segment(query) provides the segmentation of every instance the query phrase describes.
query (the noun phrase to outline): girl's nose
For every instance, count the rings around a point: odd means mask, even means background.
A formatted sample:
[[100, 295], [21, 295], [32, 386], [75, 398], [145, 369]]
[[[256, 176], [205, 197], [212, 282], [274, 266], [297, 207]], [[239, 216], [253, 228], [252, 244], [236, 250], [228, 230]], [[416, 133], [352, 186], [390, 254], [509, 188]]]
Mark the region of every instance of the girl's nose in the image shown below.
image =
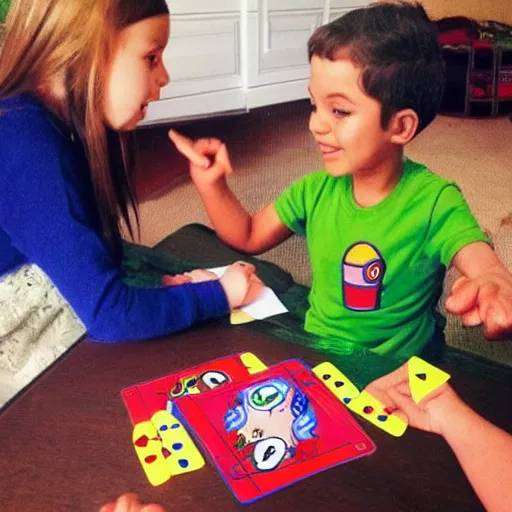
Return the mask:
[[170, 82], [170, 77], [165, 66], [162, 65], [162, 69], [158, 77], [158, 83], [161, 88], [167, 86]]

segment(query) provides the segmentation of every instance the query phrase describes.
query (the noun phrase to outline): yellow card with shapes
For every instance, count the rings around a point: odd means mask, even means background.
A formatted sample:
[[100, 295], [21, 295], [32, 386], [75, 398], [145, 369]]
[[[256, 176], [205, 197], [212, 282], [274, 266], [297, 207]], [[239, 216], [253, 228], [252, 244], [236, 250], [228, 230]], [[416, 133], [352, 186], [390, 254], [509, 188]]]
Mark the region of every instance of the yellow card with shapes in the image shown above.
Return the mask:
[[257, 356], [249, 352], [240, 354], [240, 359], [243, 365], [247, 368], [249, 373], [252, 374], [258, 373], [267, 369], [267, 367]]
[[161, 440], [155, 427], [151, 421], [145, 421], [135, 425], [132, 434], [132, 439], [137, 456], [148, 479], [152, 486], [156, 486], [160, 485], [170, 479], [172, 475], [169, 466], [166, 461]]
[[256, 320], [255, 319], [247, 313], [243, 311], [240, 309], [236, 309], [231, 312], [230, 319], [230, 323], [233, 325], [239, 325], [252, 322]]
[[331, 362], [324, 362], [311, 369], [316, 376], [317, 376], [320, 381], [324, 383], [333, 394], [346, 405], [351, 400], [358, 396], [360, 392], [356, 386], [337, 368]]
[[409, 425], [404, 420], [393, 414], [389, 414], [385, 412], [385, 406], [378, 400], [367, 392], [363, 390], [360, 395], [350, 401], [346, 406], [355, 413], [389, 434], [398, 437], [402, 436]]
[[195, 471], [202, 468], [205, 464], [204, 459], [186, 430], [178, 419], [167, 411], [161, 409], [152, 416], [151, 421], [158, 432], [161, 439], [166, 461], [172, 476]]
[[445, 372], [416, 356], [413, 356], [408, 363], [408, 367], [409, 385], [411, 390], [411, 394], [414, 400], [417, 404], [424, 398], [433, 391], [449, 380], [451, 376]]

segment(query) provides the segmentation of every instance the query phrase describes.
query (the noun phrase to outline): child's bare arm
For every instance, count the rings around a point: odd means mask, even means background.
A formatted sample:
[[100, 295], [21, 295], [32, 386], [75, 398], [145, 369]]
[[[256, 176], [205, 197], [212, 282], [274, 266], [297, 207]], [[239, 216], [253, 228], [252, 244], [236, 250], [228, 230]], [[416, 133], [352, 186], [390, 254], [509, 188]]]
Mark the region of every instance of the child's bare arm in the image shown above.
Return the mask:
[[229, 187], [226, 180], [226, 175], [232, 172], [229, 156], [225, 145], [217, 139], [200, 139], [196, 141], [192, 141], [171, 130], [169, 135], [179, 151], [189, 159], [191, 176], [205, 206], [207, 213], [218, 236], [225, 242], [236, 249], [251, 254], [258, 254], [278, 245], [293, 233], [280, 219], [275, 209], [274, 205], [270, 204], [254, 215], [249, 214]]
[[512, 436], [486, 420], [466, 405], [462, 403], [457, 403], [445, 411], [445, 419], [441, 433], [456, 455], [467, 477], [488, 512], [504, 512], [512, 510], [512, 473], [509, 468], [512, 460]]
[[509, 468], [512, 457], [512, 436], [484, 419], [463, 402], [449, 385], [445, 383], [416, 404], [412, 397], [409, 384], [407, 363], [397, 370], [371, 383], [365, 390], [379, 399], [397, 415], [406, 418], [411, 426], [442, 435], [453, 450], [469, 480], [487, 510], [494, 512], [504, 512], [512, 510], [512, 473]]
[[267, 205], [264, 209], [252, 216], [248, 213], [227, 185], [213, 187], [208, 190], [199, 189], [199, 192], [216, 233], [224, 242], [238, 250], [251, 254], [259, 254], [274, 247], [289, 237], [292, 233], [281, 221], [273, 204]]
[[504, 338], [512, 334], [512, 275], [504, 266], [490, 246], [483, 242], [475, 242], [466, 246], [455, 255], [452, 264], [462, 273], [463, 277], [456, 281], [446, 302], [446, 308], [449, 312], [460, 315], [464, 324], [472, 326], [483, 323], [485, 327], [485, 336], [492, 339]]
[[509, 273], [497, 255], [488, 243], [478, 241], [469, 244], [462, 248], [453, 258], [452, 263], [462, 274], [471, 279], [480, 277], [490, 271], [492, 272], [497, 271], [501, 273]]

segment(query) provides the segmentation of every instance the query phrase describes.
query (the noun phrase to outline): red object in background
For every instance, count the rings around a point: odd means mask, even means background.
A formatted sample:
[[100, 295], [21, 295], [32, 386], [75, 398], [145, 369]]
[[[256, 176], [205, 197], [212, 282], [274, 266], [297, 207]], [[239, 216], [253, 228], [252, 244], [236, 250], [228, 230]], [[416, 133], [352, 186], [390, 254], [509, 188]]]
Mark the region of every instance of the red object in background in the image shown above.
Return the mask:
[[465, 29], [455, 29], [450, 31], [442, 33], [439, 33], [438, 38], [440, 45], [443, 46], [449, 45], [451, 46], [470, 45], [472, 41], [472, 37], [470, 32]]
[[[471, 98], [475, 99], [484, 98], [492, 98], [492, 83], [488, 85], [485, 89], [472, 84], [471, 93]], [[512, 99], [512, 84], [498, 84], [498, 99]]]
[[435, 21], [434, 24], [436, 25], [438, 32], [438, 39], [441, 46], [449, 45], [452, 46], [469, 45], [478, 38], [479, 31], [478, 29], [479, 25], [476, 21], [470, 18], [462, 16], [455, 16], [451, 17], [445, 17]]
[[[492, 71], [486, 71], [474, 70], [470, 78], [471, 82], [471, 98], [492, 98], [493, 92], [493, 82]], [[512, 99], [512, 67], [507, 67], [500, 70], [497, 92], [498, 99]]]
[[493, 47], [492, 43], [486, 40], [474, 40], [472, 43], [473, 48], [476, 49], [486, 49], [491, 50]]

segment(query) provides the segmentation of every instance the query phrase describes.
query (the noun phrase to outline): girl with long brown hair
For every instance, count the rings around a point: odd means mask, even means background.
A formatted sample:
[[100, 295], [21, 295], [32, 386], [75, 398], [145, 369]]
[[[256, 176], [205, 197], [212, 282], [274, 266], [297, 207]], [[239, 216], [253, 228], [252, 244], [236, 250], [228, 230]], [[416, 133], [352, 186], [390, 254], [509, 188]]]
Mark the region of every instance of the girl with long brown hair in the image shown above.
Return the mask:
[[[224, 313], [252, 299], [262, 287], [251, 265], [233, 264], [219, 281], [189, 282], [192, 278], [179, 276], [169, 282], [182, 286], [151, 288], [130, 287], [123, 283], [120, 223], [124, 222], [133, 236], [133, 224], [138, 222], [136, 201], [131, 179], [134, 161], [129, 136], [144, 116], [149, 102], [159, 99], [160, 90], [170, 81], [162, 59], [170, 31], [169, 12], [165, 0], [14, 0], [8, 13], [6, 36], [0, 58], [0, 302], [0, 406], [87, 331], [95, 339], [109, 342], [162, 336]], [[206, 277], [200, 272], [192, 275], [194, 281]]]

